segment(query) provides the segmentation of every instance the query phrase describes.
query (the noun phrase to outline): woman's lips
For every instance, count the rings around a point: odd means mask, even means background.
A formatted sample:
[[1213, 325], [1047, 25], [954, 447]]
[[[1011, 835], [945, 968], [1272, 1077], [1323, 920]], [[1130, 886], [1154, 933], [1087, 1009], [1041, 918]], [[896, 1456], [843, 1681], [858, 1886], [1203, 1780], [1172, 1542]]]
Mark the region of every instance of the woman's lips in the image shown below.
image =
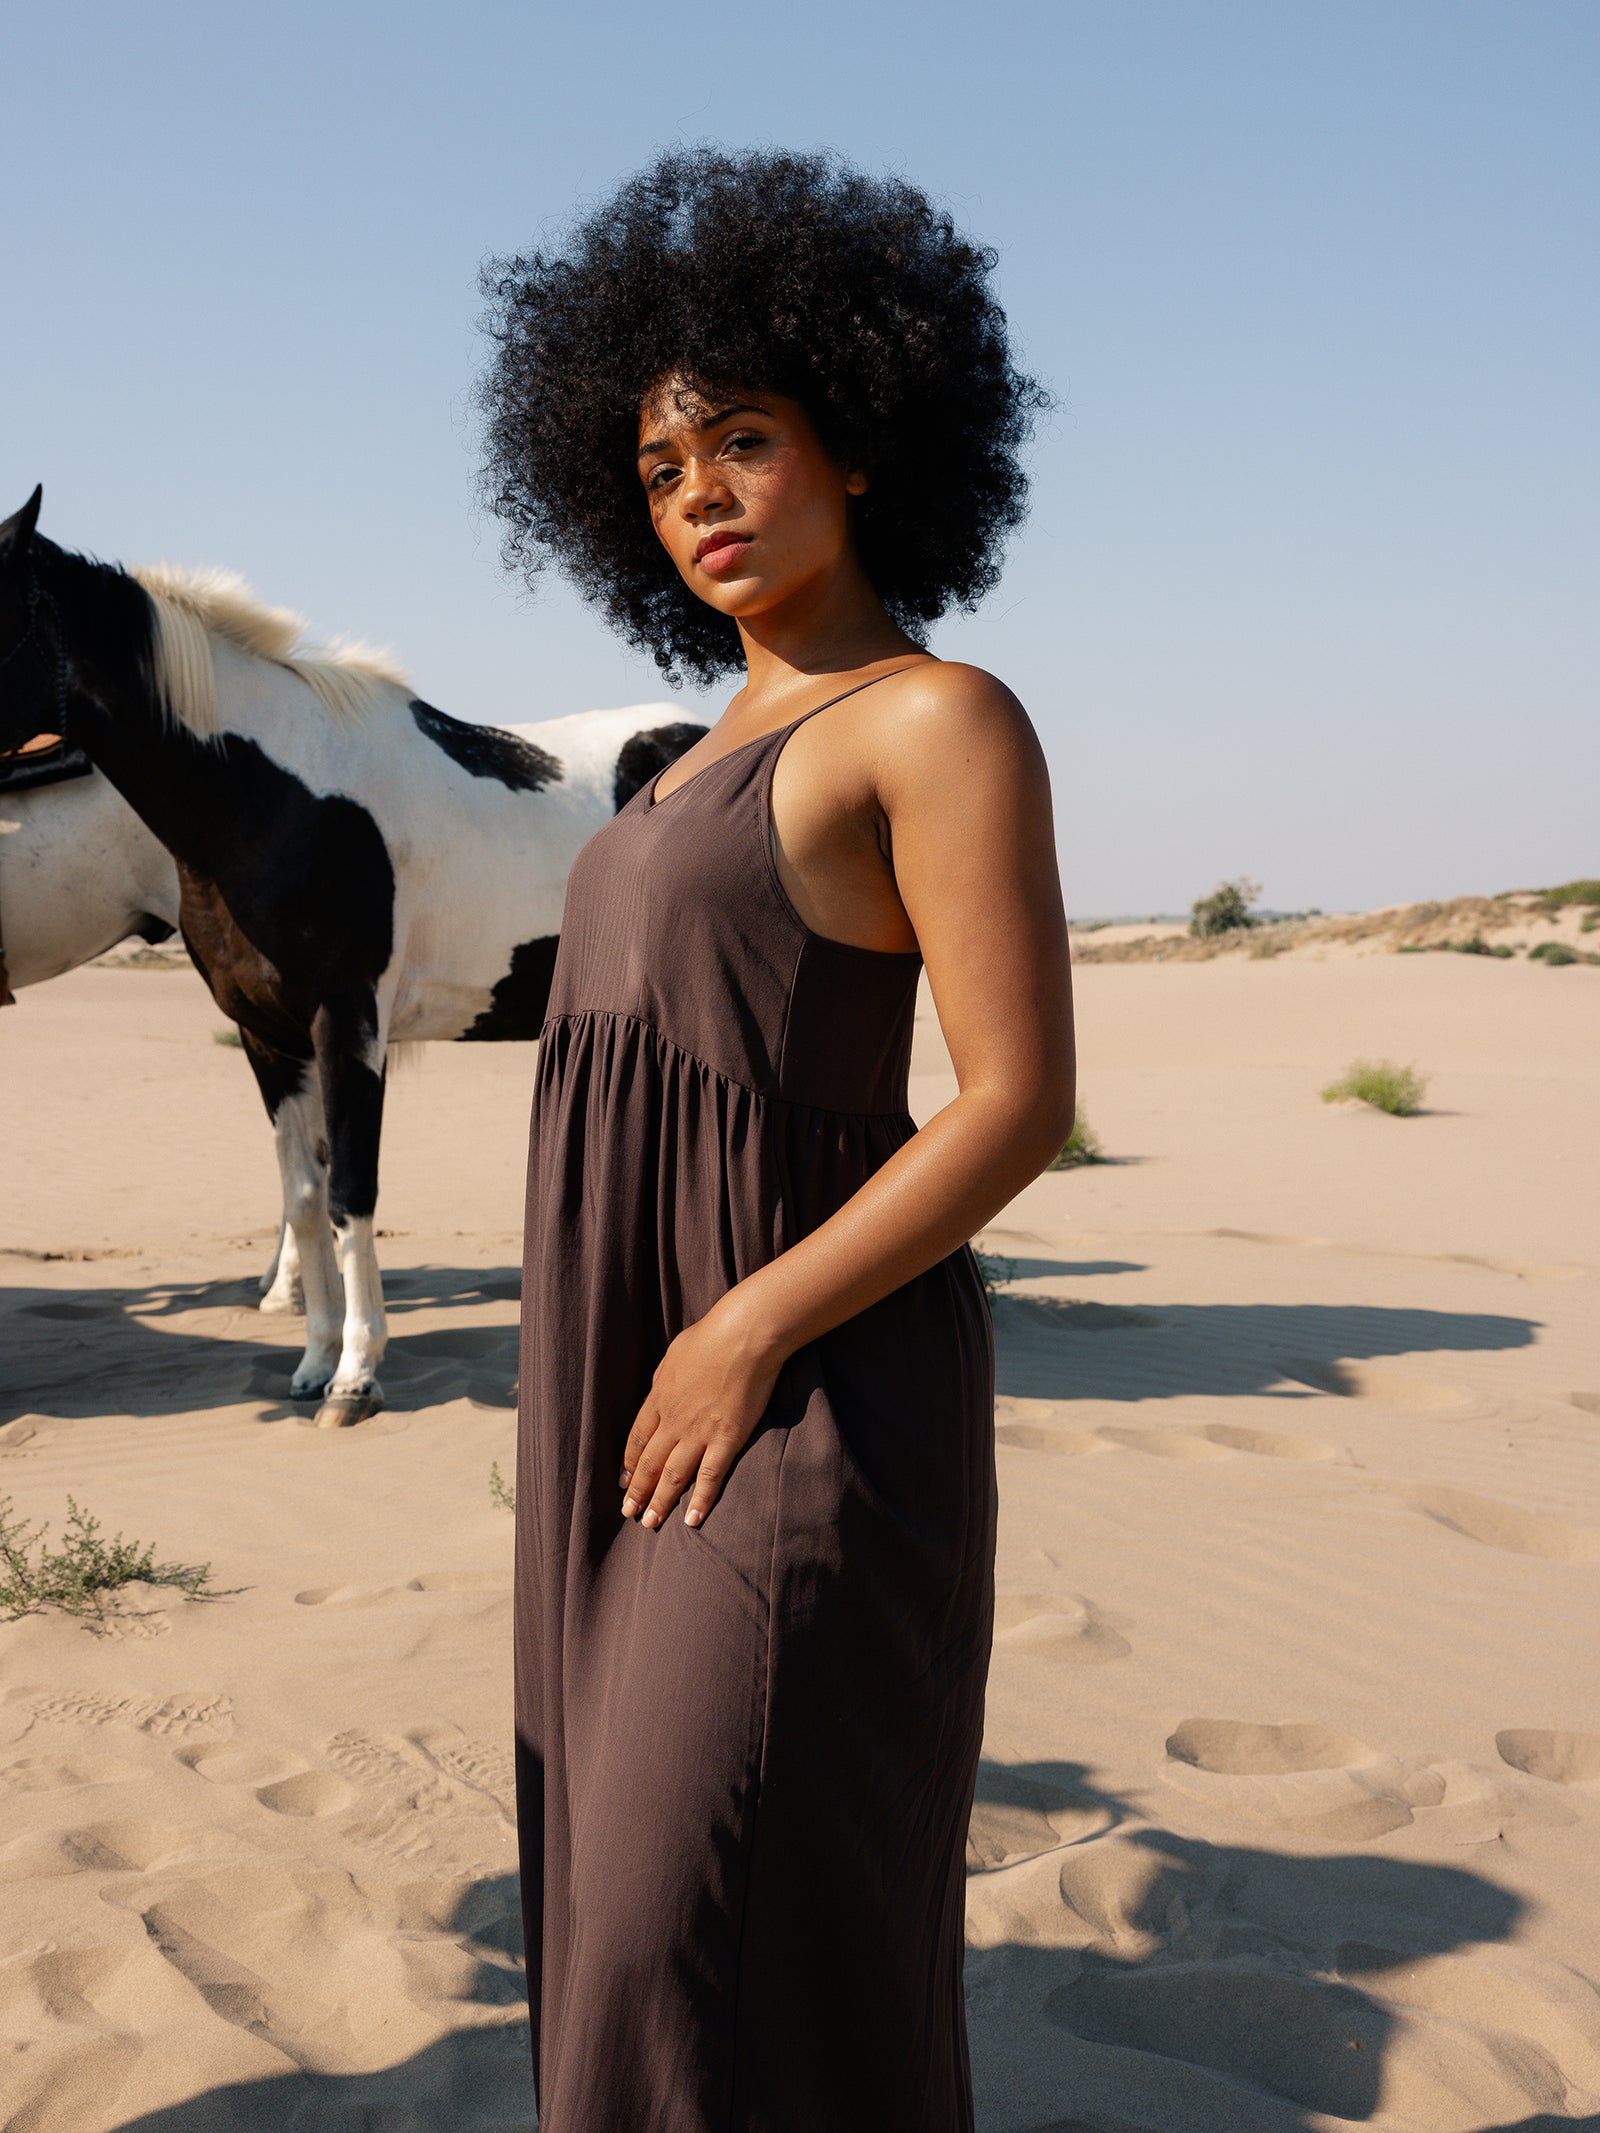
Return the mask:
[[751, 545], [750, 538], [741, 536], [725, 536], [702, 545], [695, 558], [700, 568], [713, 574], [723, 574], [736, 565]]

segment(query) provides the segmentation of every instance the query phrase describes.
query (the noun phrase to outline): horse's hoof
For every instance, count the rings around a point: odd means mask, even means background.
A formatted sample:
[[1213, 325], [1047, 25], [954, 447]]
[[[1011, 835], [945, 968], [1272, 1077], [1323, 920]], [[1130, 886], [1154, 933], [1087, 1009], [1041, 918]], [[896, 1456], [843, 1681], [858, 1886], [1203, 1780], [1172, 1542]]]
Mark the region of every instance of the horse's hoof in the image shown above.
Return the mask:
[[296, 1377], [291, 1379], [288, 1394], [292, 1400], [305, 1401], [322, 1398], [326, 1394], [332, 1371], [326, 1376], [303, 1379]]
[[324, 1400], [316, 1415], [315, 1426], [319, 1429], [345, 1428], [361, 1423], [382, 1410], [384, 1403], [379, 1387], [374, 1386], [362, 1391], [332, 1395]]

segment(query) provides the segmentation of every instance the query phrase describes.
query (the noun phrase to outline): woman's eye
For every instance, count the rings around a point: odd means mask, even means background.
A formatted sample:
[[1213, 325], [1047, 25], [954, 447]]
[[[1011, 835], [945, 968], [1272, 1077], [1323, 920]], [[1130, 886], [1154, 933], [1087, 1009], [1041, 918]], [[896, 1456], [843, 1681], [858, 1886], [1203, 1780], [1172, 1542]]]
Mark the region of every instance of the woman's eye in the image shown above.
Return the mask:
[[725, 449], [735, 451], [758, 446], [765, 441], [759, 433], [737, 433], [726, 440]]
[[647, 478], [647, 488], [652, 491], [666, 487], [668, 478], [675, 478], [678, 470], [669, 463], [661, 463], [651, 471]]

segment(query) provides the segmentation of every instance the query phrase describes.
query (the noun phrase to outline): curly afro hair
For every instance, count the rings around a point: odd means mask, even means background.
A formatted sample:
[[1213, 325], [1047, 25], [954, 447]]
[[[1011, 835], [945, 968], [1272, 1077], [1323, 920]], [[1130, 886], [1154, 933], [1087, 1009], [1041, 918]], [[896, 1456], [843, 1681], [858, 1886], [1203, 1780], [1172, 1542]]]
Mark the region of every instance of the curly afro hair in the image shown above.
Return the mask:
[[478, 391], [486, 426], [486, 500], [506, 523], [505, 560], [532, 580], [552, 549], [582, 594], [676, 683], [683, 671], [705, 683], [742, 663], [737, 626], [689, 592], [653, 531], [635, 463], [639, 410], [653, 388], [676, 375], [705, 393], [731, 387], [777, 392], [803, 403], [835, 459], [870, 475], [870, 489], [852, 505], [861, 562], [891, 617], [916, 638], [952, 605], [971, 609], [996, 583], [1002, 537], [1022, 520], [1027, 491], [1017, 454], [1048, 394], [1012, 364], [1003, 314], [988, 284], [996, 254], [967, 241], [918, 189], [900, 179], [869, 177], [831, 156], [701, 150], [665, 154], [577, 225], [562, 248], [491, 262], [482, 278], [495, 353]]

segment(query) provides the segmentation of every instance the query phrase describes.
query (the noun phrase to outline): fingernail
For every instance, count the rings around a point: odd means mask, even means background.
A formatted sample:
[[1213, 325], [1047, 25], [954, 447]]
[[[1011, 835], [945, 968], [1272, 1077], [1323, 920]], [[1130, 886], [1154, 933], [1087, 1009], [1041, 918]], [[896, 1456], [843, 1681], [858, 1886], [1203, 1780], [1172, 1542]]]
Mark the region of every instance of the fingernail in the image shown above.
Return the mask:
[[638, 1506], [634, 1498], [630, 1495], [623, 1498], [622, 1513], [624, 1517], [631, 1517], [636, 1513]]
[[654, 1530], [660, 1523], [659, 1515], [653, 1507], [645, 1511], [641, 1523], [648, 1529]]
[[695, 1507], [690, 1507], [685, 1515], [685, 1523], [690, 1526], [696, 1526], [701, 1522], [702, 1514], [701, 1510]]
[[619, 1486], [626, 1488], [631, 1478], [631, 1470], [624, 1466], [621, 1470], [619, 1480]]

